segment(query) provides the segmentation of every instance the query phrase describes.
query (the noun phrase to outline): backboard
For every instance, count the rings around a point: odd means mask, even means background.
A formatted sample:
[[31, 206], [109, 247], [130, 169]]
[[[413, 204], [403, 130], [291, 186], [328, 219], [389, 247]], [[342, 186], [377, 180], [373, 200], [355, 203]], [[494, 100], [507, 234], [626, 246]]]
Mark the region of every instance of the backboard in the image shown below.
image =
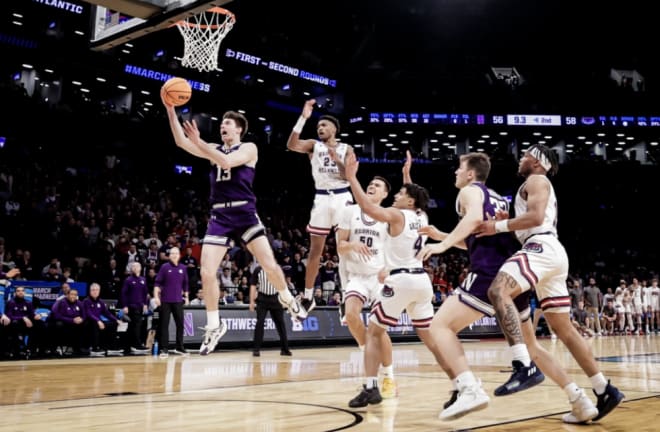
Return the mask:
[[103, 51], [118, 46], [154, 32], [170, 27], [178, 21], [192, 15], [198, 14], [213, 7], [220, 7], [232, 1], [230, 0], [83, 0], [93, 5], [91, 14], [92, 26], [90, 46], [92, 50]]

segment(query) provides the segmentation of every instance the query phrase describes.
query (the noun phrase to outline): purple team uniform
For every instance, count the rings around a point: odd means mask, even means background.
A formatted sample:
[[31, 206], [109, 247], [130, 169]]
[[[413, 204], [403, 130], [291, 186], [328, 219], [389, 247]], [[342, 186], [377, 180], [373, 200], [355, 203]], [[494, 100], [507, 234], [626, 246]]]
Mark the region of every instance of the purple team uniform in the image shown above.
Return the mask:
[[[244, 165], [234, 167], [229, 170], [223, 169], [217, 165], [213, 165], [210, 174], [210, 188], [211, 216], [203, 243], [221, 246], [230, 246], [230, 240], [249, 242], [258, 236], [264, 234], [265, 230], [257, 214], [256, 203], [256, 197], [253, 190], [253, 184], [255, 173], [255, 168]], [[238, 143], [227, 150], [219, 144], [217, 150], [227, 154], [238, 150], [242, 144]]]
[[[470, 271], [457, 291], [460, 301], [470, 307], [489, 316], [494, 316], [494, 310], [488, 296], [488, 290], [503, 263], [520, 249], [520, 244], [512, 233], [508, 232], [477, 238], [475, 234], [471, 234], [465, 239], [470, 261]], [[483, 221], [491, 220], [498, 209], [508, 211], [509, 205], [507, 201], [494, 191], [488, 188], [484, 184], [476, 182], [471, 185], [480, 188], [484, 194], [483, 211]], [[529, 292], [524, 292], [513, 300], [520, 314], [526, 319], [528, 314], [529, 304]]]

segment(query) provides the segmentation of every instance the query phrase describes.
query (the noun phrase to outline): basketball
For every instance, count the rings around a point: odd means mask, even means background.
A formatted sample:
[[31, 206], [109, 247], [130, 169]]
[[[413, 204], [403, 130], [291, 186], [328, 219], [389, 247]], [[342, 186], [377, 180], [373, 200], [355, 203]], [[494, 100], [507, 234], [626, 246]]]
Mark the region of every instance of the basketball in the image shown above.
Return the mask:
[[192, 89], [189, 83], [184, 78], [174, 77], [166, 81], [163, 86], [164, 92], [164, 98], [167, 104], [174, 106], [180, 106], [185, 104], [190, 100], [192, 93]]

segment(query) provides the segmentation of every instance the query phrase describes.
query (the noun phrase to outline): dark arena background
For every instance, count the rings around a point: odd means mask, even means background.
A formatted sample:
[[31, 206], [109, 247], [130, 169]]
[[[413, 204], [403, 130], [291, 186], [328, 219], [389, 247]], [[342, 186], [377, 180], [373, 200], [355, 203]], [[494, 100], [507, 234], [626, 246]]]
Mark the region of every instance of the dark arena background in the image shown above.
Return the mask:
[[[660, 270], [657, 206], [660, 174], [660, 71], [656, 17], [649, 2], [478, 0], [381, 0], [313, 2], [297, 0], [3, 0], [0, 6], [0, 101], [0, 286], [2, 313], [20, 286], [45, 318], [67, 283], [84, 299], [92, 283], [100, 284], [101, 296], [113, 314], [123, 315], [120, 294], [130, 261], [141, 261], [150, 289], [167, 248], [178, 245], [188, 261], [191, 300], [200, 288], [200, 246], [209, 218], [209, 163], [176, 147], [159, 94], [162, 84], [174, 75], [189, 80], [193, 89], [191, 101], [176, 109], [180, 120], [196, 120], [204, 140], [219, 143], [222, 114], [230, 109], [242, 112], [250, 123], [246, 138], [259, 148], [255, 183], [258, 211], [278, 261], [290, 278], [294, 295], [304, 290], [304, 275], [295, 269], [296, 254], [306, 263], [310, 236], [305, 232], [315, 192], [308, 157], [287, 150], [287, 140], [307, 99], [316, 99], [314, 111], [300, 137], [316, 139], [315, 120], [324, 113], [340, 119], [340, 141], [353, 145], [360, 162], [358, 177], [364, 186], [375, 175], [384, 176], [398, 191], [407, 150], [413, 155], [412, 179], [430, 191], [429, 222], [447, 233], [457, 224], [455, 174], [460, 155], [474, 151], [488, 153], [493, 166], [487, 185], [512, 200], [523, 180], [516, 172], [521, 155], [534, 143], [555, 149], [561, 167], [552, 180], [558, 199], [558, 234], [571, 259], [568, 283], [572, 297], [593, 279], [602, 294], [637, 283], [650, 286]], [[118, 430], [133, 427], [148, 430], [316, 431], [339, 430], [574, 430], [560, 419], [571, 407], [549, 378], [529, 397], [491, 398], [490, 408], [450, 423], [436, 417], [452, 384], [417, 338], [407, 314], [390, 330], [400, 396], [382, 405], [350, 410], [347, 403], [361, 387], [364, 372], [362, 355], [333, 303], [318, 307], [304, 324], [286, 318], [292, 357], [279, 356], [279, 337], [268, 317], [262, 356], [251, 356], [256, 314], [247, 308], [252, 257], [243, 245], [236, 244], [217, 273], [222, 285], [221, 315], [230, 329], [211, 357], [197, 355], [206, 318], [204, 306], [185, 306], [184, 341], [192, 355], [164, 359], [125, 349], [125, 322], [112, 342], [122, 348], [114, 355], [90, 356], [90, 350], [51, 343], [46, 319], [39, 337], [19, 335], [8, 325], [0, 325], [0, 404], [6, 412], [0, 430], [14, 431], [49, 426], [55, 430]], [[656, 430], [660, 390], [659, 312], [648, 310], [612, 330], [584, 329], [586, 338], [605, 373], [628, 396], [622, 406], [593, 427], [599, 430]], [[218, 47], [217, 66], [208, 72], [182, 66], [184, 39], [174, 24], [213, 7], [227, 8], [237, 20]], [[505, 379], [510, 356], [496, 320], [485, 318], [460, 332], [468, 360], [488, 391]], [[434, 286], [436, 309], [461, 284], [470, 267], [466, 252], [455, 248], [424, 263]], [[589, 381], [563, 344], [553, 339], [543, 317], [536, 328], [539, 339], [591, 397]], [[325, 302], [342, 291], [335, 240], [329, 236], [317, 285]], [[141, 342], [153, 349], [149, 333], [154, 317], [149, 309], [140, 332]], [[21, 271], [18, 277], [5, 276], [16, 267]]]

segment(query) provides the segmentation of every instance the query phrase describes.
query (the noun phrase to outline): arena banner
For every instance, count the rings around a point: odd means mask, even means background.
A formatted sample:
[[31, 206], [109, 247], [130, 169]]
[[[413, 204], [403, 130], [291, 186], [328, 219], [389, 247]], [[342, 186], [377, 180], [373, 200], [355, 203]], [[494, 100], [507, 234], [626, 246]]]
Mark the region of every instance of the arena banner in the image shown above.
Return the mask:
[[[25, 287], [26, 299], [34, 302], [33, 297], [37, 297], [42, 305], [51, 306], [57, 298], [60, 292], [61, 283], [53, 282], [27, 280], [11, 280], [10, 285], [6, 290], [10, 299], [16, 287]], [[77, 289], [80, 300], [87, 296], [88, 288], [87, 283], [77, 282], [68, 283], [72, 289]]]
[[[285, 312], [285, 321], [289, 341], [351, 340], [352, 338], [347, 326], [340, 322], [337, 308], [329, 307], [316, 307], [305, 321], [301, 323], [291, 319], [290, 315]], [[222, 340], [226, 342], [252, 342], [256, 323], [256, 312], [251, 312], [245, 307], [221, 307], [220, 313], [222, 321], [227, 325], [228, 330]], [[204, 308], [196, 307], [184, 307], [184, 343], [189, 344], [201, 343], [204, 331], [200, 328], [206, 324], [206, 312]], [[470, 338], [489, 337], [501, 337], [502, 333], [494, 318], [483, 317], [459, 333], [460, 337]], [[388, 332], [393, 341], [408, 339], [415, 336], [415, 331], [407, 314], [404, 313], [396, 326], [388, 327]], [[268, 314], [265, 322], [264, 341], [278, 341], [279, 339], [274, 323]], [[170, 341], [175, 341], [175, 329], [173, 320], [170, 320]], [[368, 317], [368, 310], [362, 312], [362, 317], [366, 324]]]

